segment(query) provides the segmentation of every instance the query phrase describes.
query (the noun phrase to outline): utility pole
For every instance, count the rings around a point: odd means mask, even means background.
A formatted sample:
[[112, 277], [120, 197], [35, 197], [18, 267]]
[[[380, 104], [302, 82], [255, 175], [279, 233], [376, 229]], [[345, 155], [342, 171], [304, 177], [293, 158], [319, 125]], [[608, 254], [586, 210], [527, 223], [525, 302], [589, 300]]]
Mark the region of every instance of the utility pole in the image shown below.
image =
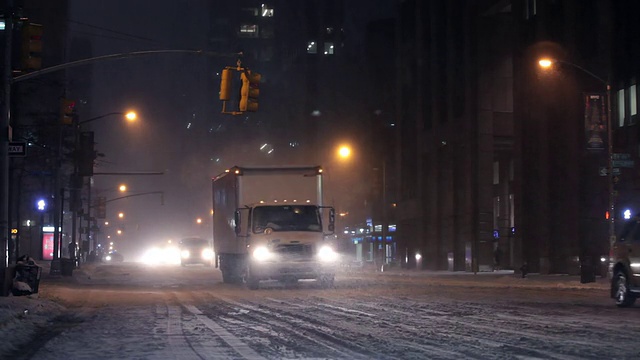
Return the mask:
[[0, 281], [3, 285], [0, 291], [0, 295], [4, 296], [8, 284], [4, 284], [5, 272], [8, 265], [6, 251], [10, 234], [9, 217], [9, 158], [8, 150], [11, 139], [11, 128], [10, 124], [11, 114], [10, 103], [11, 105], [11, 88], [12, 66], [11, 62], [12, 48], [13, 24], [13, 0], [6, 0], [6, 6], [4, 10], [5, 29], [4, 32], [4, 65], [2, 73], [3, 85], [2, 112], [0, 126], [0, 235], [0, 249], [2, 254], [0, 256], [1, 262]]

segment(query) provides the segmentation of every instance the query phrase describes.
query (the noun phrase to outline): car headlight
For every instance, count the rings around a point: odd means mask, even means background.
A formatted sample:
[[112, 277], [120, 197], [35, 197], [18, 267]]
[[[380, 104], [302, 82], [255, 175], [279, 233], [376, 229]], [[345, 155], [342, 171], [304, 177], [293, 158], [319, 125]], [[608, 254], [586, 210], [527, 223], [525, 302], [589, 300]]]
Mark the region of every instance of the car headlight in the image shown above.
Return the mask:
[[106, 261], [111, 261], [112, 259], [111, 255], [107, 255], [105, 258]]
[[262, 246], [260, 246], [255, 249], [252, 254], [253, 254], [253, 258], [258, 261], [263, 261], [271, 259], [273, 255], [266, 247]]
[[209, 260], [213, 259], [213, 255], [214, 255], [213, 251], [210, 249], [204, 249], [201, 254], [203, 259], [208, 260]]
[[190, 252], [187, 250], [182, 250], [181, 253], [181, 257], [184, 259], [188, 259], [190, 256]]
[[338, 253], [335, 252], [330, 246], [326, 245], [320, 248], [318, 252], [318, 257], [321, 261], [328, 262], [332, 262], [337, 260], [338, 258]]

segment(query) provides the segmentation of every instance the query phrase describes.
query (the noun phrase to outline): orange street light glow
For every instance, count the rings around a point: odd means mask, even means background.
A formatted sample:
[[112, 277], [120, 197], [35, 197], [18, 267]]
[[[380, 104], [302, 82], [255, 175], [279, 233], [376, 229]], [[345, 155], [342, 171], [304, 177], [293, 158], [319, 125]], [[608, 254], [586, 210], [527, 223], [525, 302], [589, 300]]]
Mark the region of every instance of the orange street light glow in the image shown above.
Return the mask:
[[347, 158], [349, 157], [351, 153], [351, 149], [347, 146], [341, 146], [338, 151], [339, 156], [343, 158]]
[[539, 65], [543, 68], [548, 68], [552, 66], [553, 65], [553, 61], [549, 59], [542, 59], [540, 60], [539, 61]]

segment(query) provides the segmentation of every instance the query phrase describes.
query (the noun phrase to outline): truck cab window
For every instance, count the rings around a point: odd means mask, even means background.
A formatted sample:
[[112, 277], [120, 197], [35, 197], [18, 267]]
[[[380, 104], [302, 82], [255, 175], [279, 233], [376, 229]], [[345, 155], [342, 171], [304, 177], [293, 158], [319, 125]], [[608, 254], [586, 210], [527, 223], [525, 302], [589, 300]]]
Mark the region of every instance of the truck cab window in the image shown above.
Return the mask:
[[262, 233], [267, 228], [271, 228], [274, 232], [281, 231], [321, 231], [321, 226], [320, 219], [316, 206], [292, 206], [288, 205], [274, 206], [258, 206], [253, 210], [252, 219], [252, 227], [254, 233]]

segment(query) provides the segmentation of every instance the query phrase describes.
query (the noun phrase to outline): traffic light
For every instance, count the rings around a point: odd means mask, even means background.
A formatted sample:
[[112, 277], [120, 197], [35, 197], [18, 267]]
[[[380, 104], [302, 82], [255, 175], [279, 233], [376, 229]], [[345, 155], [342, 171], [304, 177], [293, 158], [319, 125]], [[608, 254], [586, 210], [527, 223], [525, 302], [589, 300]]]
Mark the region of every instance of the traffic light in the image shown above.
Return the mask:
[[96, 218], [101, 219], [105, 219], [106, 217], [106, 197], [100, 196], [101, 197], [97, 197], [96, 206]]
[[232, 80], [232, 69], [222, 69], [221, 79], [219, 97], [220, 100], [226, 101], [230, 100], [231, 96]]
[[60, 119], [61, 123], [65, 125], [69, 125], [73, 124], [73, 117], [75, 113], [75, 109], [76, 101], [63, 98], [61, 99], [60, 112]]
[[81, 132], [80, 137], [78, 159], [78, 176], [92, 176], [93, 174], [94, 161], [96, 158], [96, 153], [94, 149], [94, 132], [91, 131], [87, 132]]
[[42, 40], [43, 29], [41, 24], [25, 23], [22, 29], [22, 42], [20, 63], [21, 65], [21, 69], [26, 71], [31, 70], [39, 70], [42, 66], [42, 51], [43, 47]]
[[239, 111], [244, 112], [246, 111], [251, 112], [256, 112], [258, 108], [259, 84], [261, 79], [261, 74], [252, 72], [249, 70], [245, 70], [241, 75], [242, 84], [240, 94]]

